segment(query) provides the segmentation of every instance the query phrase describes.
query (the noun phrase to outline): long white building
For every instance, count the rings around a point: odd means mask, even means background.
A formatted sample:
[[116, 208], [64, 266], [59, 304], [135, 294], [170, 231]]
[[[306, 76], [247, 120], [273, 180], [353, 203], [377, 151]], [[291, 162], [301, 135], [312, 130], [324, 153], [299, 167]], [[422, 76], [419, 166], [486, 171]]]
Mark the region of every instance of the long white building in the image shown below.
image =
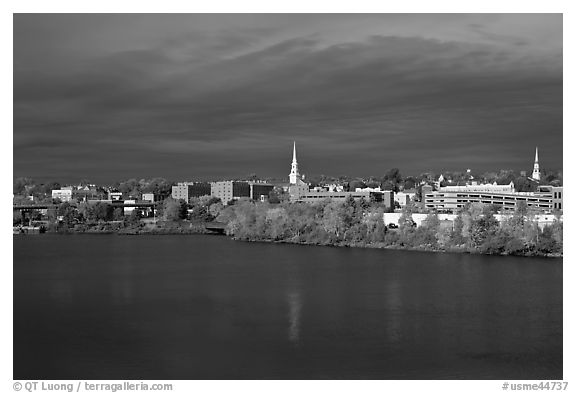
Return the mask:
[[563, 187], [541, 186], [540, 185], [537, 192], [515, 192], [513, 185], [511, 189], [507, 188], [502, 190], [496, 189], [492, 190], [475, 186], [459, 186], [455, 189], [448, 187], [441, 187], [439, 191], [428, 192], [424, 195], [425, 207], [432, 210], [453, 212], [467, 204], [477, 202], [494, 205], [501, 210], [514, 210], [518, 202], [525, 202], [528, 207], [535, 210], [544, 211], [563, 210]]

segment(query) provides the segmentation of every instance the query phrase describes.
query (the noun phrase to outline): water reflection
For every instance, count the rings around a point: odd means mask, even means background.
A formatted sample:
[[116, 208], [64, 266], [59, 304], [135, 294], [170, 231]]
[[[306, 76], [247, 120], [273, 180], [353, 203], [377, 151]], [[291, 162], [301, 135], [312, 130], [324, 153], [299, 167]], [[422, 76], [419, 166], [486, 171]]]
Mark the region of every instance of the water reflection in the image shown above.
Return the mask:
[[111, 285], [111, 299], [114, 305], [120, 306], [129, 305], [133, 303], [134, 294], [132, 282], [131, 280], [127, 280], [124, 282], [113, 282]]
[[50, 296], [55, 300], [64, 303], [71, 303], [73, 298], [73, 290], [70, 282], [66, 280], [56, 280], [52, 282], [50, 290]]
[[386, 330], [388, 340], [392, 343], [397, 343], [401, 341], [401, 336], [402, 332], [401, 323], [400, 311], [402, 307], [401, 284], [397, 281], [391, 281], [385, 288], [385, 294], [384, 292], [387, 313], [386, 314], [387, 319]]
[[112, 267], [113, 275], [115, 277], [122, 277], [122, 280], [115, 280], [110, 283], [110, 294], [113, 304], [117, 306], [124, 306], [132, 304], [134, 299], [134, 269], [132, 256], [129, 256], [120, 260]]
[[300, 340], [300, 324], [302, 304], [300, 292], [292, 291], [287, 293], [287, 297], [289, 308], [289, 322], [288, 337], [289, 341], [295, 344], [298, 344]]
[[296, 246], [237, 242], [220, 236], [43, 236], [14, 237], [14, 379], [96, 379], [100, 378], [199, 379], [443, 379], [450, 377], [477, 379], [562, 379], [562, 262], [545, 259], [481, 256], [461, 254], [436, 254], [400, 251]]

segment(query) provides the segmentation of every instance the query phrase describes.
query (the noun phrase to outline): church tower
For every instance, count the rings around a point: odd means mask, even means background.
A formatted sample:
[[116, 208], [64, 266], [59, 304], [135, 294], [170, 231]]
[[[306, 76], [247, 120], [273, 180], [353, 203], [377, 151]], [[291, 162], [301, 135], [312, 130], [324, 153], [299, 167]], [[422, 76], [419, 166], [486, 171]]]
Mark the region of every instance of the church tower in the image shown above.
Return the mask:
[[538, 159], [538, 147], [536, 147], [535, 159], [534, 166], [532, 174], [532, 178], [539, 181], [540, 179], [540, 173]]
[[289, 176], [290, 182], [290, 184], [299, 184], [298, 180], [300, 180], [300, 175], [298, 169], [298, 165], [296, 155], [296, 150], [295, 143], [294, 141], [293, 152], [293, 158], [291, 166], [291, 171]]

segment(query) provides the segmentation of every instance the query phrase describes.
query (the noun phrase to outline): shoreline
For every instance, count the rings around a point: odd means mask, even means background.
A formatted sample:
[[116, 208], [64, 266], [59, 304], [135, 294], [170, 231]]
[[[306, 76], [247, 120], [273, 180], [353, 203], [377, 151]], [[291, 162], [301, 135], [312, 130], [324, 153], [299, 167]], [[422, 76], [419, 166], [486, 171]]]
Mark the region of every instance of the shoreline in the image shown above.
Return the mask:
[[335, 247], [342, 248], [357, 248], [374, 249], [421, 252], [442, 253], [480, 255], [503, 256], [509, 256], [530, 258], [532, 257], [559, 258], [563, 258], [563, 254], [509, 254], [503, 253], [495, 254], [475, 252], [465, 249], [460, 249], [456, 248], [445, 250], [440, 250], [431, 248], [405, 247], [394, 245], [372, 244], [361, 245], [359, 244], [348, 244], [344, 243], [336, 244], [326, 244], [307, 242], [301, 242], [281, 240], [276, 240], [262, 239], [258, 240], [237, 238], [232, 236], [227, 236], [236, 241], [262, 243], [285, 244], [308, 246]]
[[[508, 256], [524, 257], [528, 258], [532, 257], [559, 258], [563, 258], [563, 254], [522, 254], [488, 253], [475, 252], [464, 248], [438, 249], [424, 246], [420, 247], [408, 247], [397, 245], [386, 245], [382, 243], [371, 244], [349, 243], [341, 243], [325, 244], [317, 242], [263, 239], [252, 239], [236, 237], [210, 231], [199, 225], [195, 225], [191, 223], [187, 226], [179, 225], [171, 225], [167, 227], [153, 228], [125, 228], [96, 230], [87, 228], [82, 230], [71, 228], [61, 231], [48, 231], [44, 234], [61, 235], [111, 235], [128, 236], [151, 235], [157, 236], [176, 235], [197, 235], [224, 236], [235, 241], [261, 243], [284, 244], [307, 246], [374, 249], [441, 253], [483, 255]], [[39, 235], [37, 234], [22, 234], [25, 235]]]

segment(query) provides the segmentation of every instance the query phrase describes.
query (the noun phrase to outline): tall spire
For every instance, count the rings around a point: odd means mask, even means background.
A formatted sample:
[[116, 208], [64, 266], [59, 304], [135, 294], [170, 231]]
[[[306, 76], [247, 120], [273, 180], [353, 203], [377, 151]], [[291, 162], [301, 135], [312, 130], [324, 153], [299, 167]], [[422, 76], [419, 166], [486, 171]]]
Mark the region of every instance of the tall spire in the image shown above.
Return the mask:
[[533, 179], [539, 181], [540, 179], [540, 174], [538, 158], [538, 147], [536, 147], [535, 158], [534, 166], [532, 176]]
[[295, 142], [294, 140], [293, 151], [293, 158], [292, 163], [296, 163], [297, 165], [296, 153], [296, 149]]
[[291, 166], [291, 171], [289, 176], [290, 182], [290, 184], [298, 184], [298, 180], [300, 179], [300, 175], [298, 171], [298, 165], [296, 157], [296, 149], [295, 142], [294, 140], [293, 151], [293, 158]]

